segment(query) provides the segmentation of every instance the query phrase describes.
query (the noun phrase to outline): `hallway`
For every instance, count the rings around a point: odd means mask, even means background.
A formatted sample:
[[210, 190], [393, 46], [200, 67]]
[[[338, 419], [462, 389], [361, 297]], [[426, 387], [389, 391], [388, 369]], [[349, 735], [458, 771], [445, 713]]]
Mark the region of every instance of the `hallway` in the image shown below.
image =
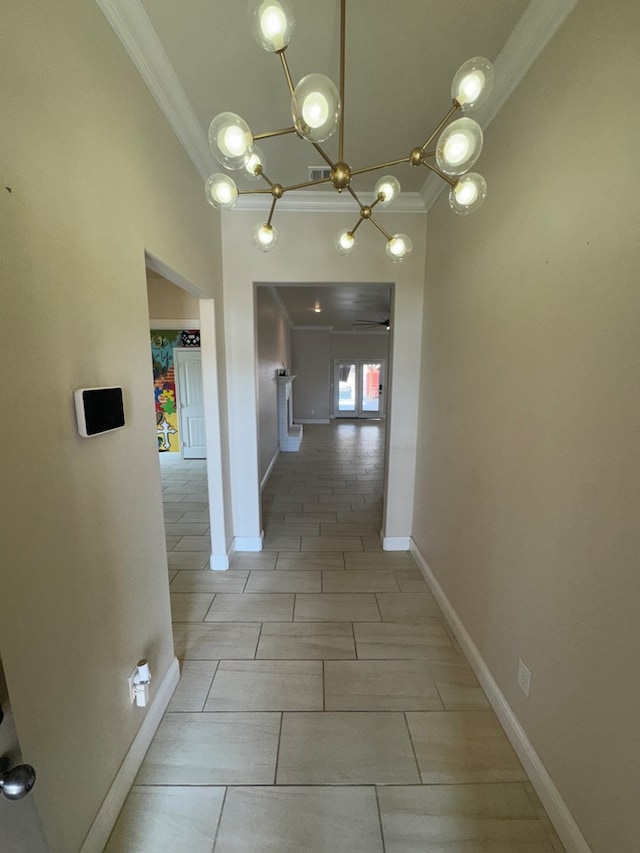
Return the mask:
[[382, 552], [378, 536], [382, 514], [384, 423], [344, 421], [333, 425], [307, 425], [300, 453], [281, 453], [263, 494], [264, 551], [236, 554], [227, 573], [213, 573], [206, 568], [210, 551], [204, 462], [161, 457], [175, 648], [183, 677], [144, 761], [106, 850], [110, 853], [427, 853], [559, 853], [563, 850], [519, 762], [409, 553]]

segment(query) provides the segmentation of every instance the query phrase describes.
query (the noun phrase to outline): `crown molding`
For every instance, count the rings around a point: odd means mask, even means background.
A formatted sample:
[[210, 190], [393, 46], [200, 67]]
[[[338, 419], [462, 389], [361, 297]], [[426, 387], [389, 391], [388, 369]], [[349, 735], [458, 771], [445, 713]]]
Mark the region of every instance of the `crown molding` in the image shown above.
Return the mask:
[[[490, 99], [486, 105], [471, 115], [482, 127], [486, 129], [519, 84], [547, 44], [562, 25], [579, 0], [531, 0], [494, 63], [495, 77], [494, 89]], [[430, 209], [447, 185], [433, 176], [428, 176], [420, 192], [426, 211]]]
[[[335, 191], [310, 191], [296, 190], [284, 195], [278, 202], [277, 206], [278, 212], [287, 211], [309, 211], [327, 213], [351, 211], [358, 212], [353, 199], [349, 193], [340, 194]], [[411, 214], [425, 214], [426, 210], [422, 196], [417, 192], [403, 192], [388, 212]], [[267, 194], [256, 195], [242, 194], [233, 210], [246, 211], [269, 211], [273, 199]], [[363, 204], [371, 205], [375, 199], [374, 193], [357, 193]]]
[[139, 0], [95, 0], [99, 6], [151, 92], [180, 142], [204, 180], [216, 170], [216, 163], [210, 151], [205, 134], [156, 33]]

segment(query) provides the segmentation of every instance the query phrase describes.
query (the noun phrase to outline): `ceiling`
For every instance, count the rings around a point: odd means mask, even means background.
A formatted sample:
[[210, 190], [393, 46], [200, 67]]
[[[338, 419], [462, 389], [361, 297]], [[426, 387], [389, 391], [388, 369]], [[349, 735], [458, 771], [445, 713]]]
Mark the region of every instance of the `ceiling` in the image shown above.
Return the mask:
[[[378, 284], [351, 284], [329, 285], [315, 284], [306, 286], [280, 286], [272, 288], [276, 296], [286, 310], [294, 327], [329, 327], [334, 331], [354, 331], [352, 324], [356, 321], [382, 322], [391, 318], [391, 286]], [[388, 332], [384, 326], [371, 328], [358, 327], [357, 332]], [[320, 313], [315, 313], [316, 306], [321, 309]]]
[[[421, 146], [450, 107], [450, 81], [462, 61], [481, 54], [494, 61], [528, 4], [528, 0], [403, 0], [348, 0], [346, 14], [345, 159], [353, 169], [406, 156], [413, 147]], [[255, 133], [292, 126], [289, 92], [279, 59], [257, 46], [250, 33], [246, 1], [230, 0], [140, 0], [204, 133], [215, 115], [226, 110], [241, 114]], [[339, 84], [339, 0], [292, 0], [296, 26], [287, 53], [294, 82], [312, 71], [326, 74]], [[293, 134], [261, 142], [266, 158], [266, 173], [272, 180], [287, 185], [308, 180], [308, 167], [325, 165], [313, 146]], [[384, 171], [396, 174], [404, 191], [420, 191], [427, 177], [427, 170], [404, 164]], [[370, 191], [381, 172], [354, 177], [355, 191]], [[336, 134], [324, 144], [330, 157], [337, 159]], [[256, 188], [256, 184], [240, 179], [240, 186]]]

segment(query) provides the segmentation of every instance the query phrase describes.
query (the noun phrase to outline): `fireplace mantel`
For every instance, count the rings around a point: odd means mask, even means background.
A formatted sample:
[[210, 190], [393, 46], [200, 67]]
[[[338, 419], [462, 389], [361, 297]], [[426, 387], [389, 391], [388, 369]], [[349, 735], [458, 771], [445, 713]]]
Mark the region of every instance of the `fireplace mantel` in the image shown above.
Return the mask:
[[293, 452], [299, 451], [303, 433], [303, 425], [293, 424], [293, 408], [292, 385], [295, 375], [276, 376], [278, 388], [278, 411], [279, 439], [280, 451]]

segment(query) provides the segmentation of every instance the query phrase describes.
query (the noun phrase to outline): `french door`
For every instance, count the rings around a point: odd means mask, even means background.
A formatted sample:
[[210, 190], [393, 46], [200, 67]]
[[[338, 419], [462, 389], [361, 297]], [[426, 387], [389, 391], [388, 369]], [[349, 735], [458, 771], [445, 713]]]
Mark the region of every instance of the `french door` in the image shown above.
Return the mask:
[[384, 401], [383, 397], [384, 379], [384, 360], [371, 361], [363, 360], [336, 360], [334, 370], [334, 412], [336, 418], [379, 418], [384, 417]]

